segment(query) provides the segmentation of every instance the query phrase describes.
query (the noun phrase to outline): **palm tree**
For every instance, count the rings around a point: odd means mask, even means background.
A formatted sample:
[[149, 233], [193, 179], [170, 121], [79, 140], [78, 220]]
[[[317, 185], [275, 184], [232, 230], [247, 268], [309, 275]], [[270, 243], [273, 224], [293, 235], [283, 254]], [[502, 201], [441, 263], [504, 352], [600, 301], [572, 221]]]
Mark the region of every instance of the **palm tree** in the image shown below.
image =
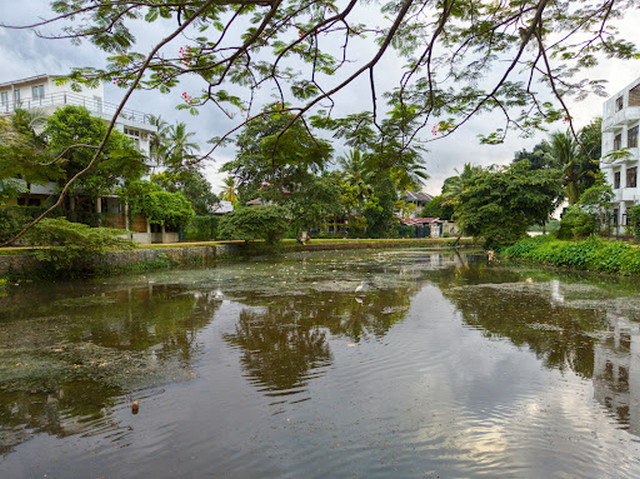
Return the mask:
[[577, 203], [582, 192], [593, 183], [595, 171], [594, 165], [588, 156], [580, 154], [579, 146], [571, 133], [567, 132], [556, 132], [551, 135], [550, 150], [548, 154], [552, 160], [552, 164], [558, 168], [562, 169], [563, 175], [563, 181], [565, 189], [565, 195], [569, 204], [573, 205]]
[[225, 180], [225, 185], [223, 188], [221, 199], [225, 201], [228, 201], [234, 205], [238, 203], [239, 198], [236, 189], [235, 181], [232, 176], [228, 176]]
[[150, 135], [150, 147], [151, 159], [158, 165], [165, 163], [165, 155], [167, 144], [167, 134], [168, 124], [159, 116], [150, 115], [150, 124], [156, 128], [156, 131]]
[[445, 200], [444, 203], [453, 205], [458, 197], [470, 180], [477, 172], [481, 170], [481, 167], [471, 165], [471, 163], [465, 163], [462, 172], [460, 172], [456, 169], [453, 170], [457, 173], [457, 176], [447, 178], [444, 183], [442, 189], [442, 194]]
[[163, 152], [163, 159], [166, 166], [170, 168], [179, 168], [186, 165], [184, 163], [195, 158], [195, 153], [199, 148], [197, 143], [193, 142], [191, 138], [196, 134], [193, 132], [188, 132], [186, 124], [182, 122], [179, 122], [174, 125], [169, 126], [166, 130], [166, 145]]

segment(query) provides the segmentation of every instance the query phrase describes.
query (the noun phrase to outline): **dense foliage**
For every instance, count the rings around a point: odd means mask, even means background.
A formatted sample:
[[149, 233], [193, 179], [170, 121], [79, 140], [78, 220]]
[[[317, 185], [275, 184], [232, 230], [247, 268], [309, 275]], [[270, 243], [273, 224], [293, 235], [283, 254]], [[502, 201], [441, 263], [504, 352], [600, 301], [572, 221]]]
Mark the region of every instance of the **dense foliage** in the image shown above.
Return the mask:
[[534, 238], [524, 239], [509, 247], [502, 249], [500, 253], [507, 258], [519, 259], [547, 265], [615, 274], [640, 274], [640, 249], [623, 242], [610, 242], [593, 238], [576, 242], [559, 240], [548, 236], [539, 236]]
[[490, 169], [478, 171], [468, 179], [463, 190], [456, 196], [455, 217], [465, 232], [482, 240], [485, 247], [492, 248], [508, 245], [525, 236], [529, 226], [546, 222], [557, 203], [561, 189], [560, 178], [551, 170], [540, 170], [533, 172], [522, 169], [518, 165], [496, 169]]
[[238, 208], [222, 217], [219, 223], [218, 236], [222, 239], [236, 239], [248, 241], [259, 239], [265, 240], [268, 244], [273, 244], [277, 242], [282, 238], [290, 223], [286, 209], [282, 207], [274, 205], [262, 205], [260, 206], [242, 207]]
[[185, 241], [208, 241], [216, 238], [218, 233], [218, 226], [220, 219], [219, 217], [212, 215], [198, 215], [191, 218], [191, 221], [185, 230]]
[[[48, 149], [52, 154], [60, 157], [59, 163], [64, 173], [60, 181], [63, 185], [72, 177], [87, 168], [106, 133], [107, 126], [103, 120], [91, 116], [85, 107], [67, 106], [55, 111], [46, 121], [43, 134], [46, 139]], [[112, 193], [122, 182], [137, 179], [147, 170], [143, 154], [136, 149], [131, 139], [117, 131], [113, 130], [96, 164], [75, 182], [71, 191], [73, 196], [79, 192], [94, 198], [101, 195]]]
[[152, 223], [159, 224], [173, 230], [177, 230], [188, 225], [191, 218], [194, 214], [191, 204], [181, 192], [169, 192], [164, 190], [159, 186], [148, 181], [136, 181], [131, 183], [125, 188], [121, 190], [122, 197], [128, 201], [132, 215], [139, 214], [143, 215]]
[[599, 229], [598, 219], [595, 214], [587, 211], [579, 206], [575, 205], [573, 206], [568, 206], [563, 212], [561, 216], [561, 223], [560, 228], [557, 234], [558, 238], [563, 239], [583, 239], [594, 234], [598, 233]]
[[629, 225], [629, 229], [634, 238], [640, 239], [640, 205], [636, 205], [627, 210], [627, 218]]
[[45, 218], [28, 233], [28, 239], [32, 244], [52, 246], [48, 248], [38, 249], [35, 253], [37, 258], [48, 263], [50, 267], [56, 270], [77, 271], [86, 272], [97, 255], [101, 254], [113, 248], [122, 249], [134, 247], [134, 243], [122, 236], [127, 231], [105, 228], [95, 228], [83, 224], [70, 222], [64, 218]]

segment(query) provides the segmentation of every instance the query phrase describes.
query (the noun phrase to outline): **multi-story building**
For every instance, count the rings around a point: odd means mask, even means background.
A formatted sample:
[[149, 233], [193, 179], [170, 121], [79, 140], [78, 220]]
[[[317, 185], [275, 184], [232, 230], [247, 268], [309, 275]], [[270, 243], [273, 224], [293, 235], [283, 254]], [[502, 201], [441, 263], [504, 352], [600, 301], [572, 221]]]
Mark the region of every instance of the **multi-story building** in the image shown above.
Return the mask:
[[[69, 83], [59, 85], [56, 81], [59, 76], [45, 74], [8, 82], [0, 83], [0, 114], [6, 115], [11, 114], [18, 108], [41, 111], [43, 115], [50, 115], [57, 109], [69, 105], [86, 107], [93, 116], [110, 121], [117, 108], [116, 104], [105, 101], [104, 88], [102, 84], [96, 87], [80, 86], [80, 91], [72, 90]], [[116, 129], [133, 139], [138, 149], [148, 156], [150, 152], [150, 135], [157, 130], [151, 123], [151, 115], [142, 112], [124, 108], [116, 120]]]
[[[50, 115], [55, 111], [68, 105], [85, 107], [93, 116], [111, 122], [117, 108], [116, 104], [105, 101], [104, 88], [102, 84], [95, 87], [81, 86], [79, 91], [74, 91], [69, 84], [59, 84], [56, 80], [59, 76], [45, 74], [8, 82], [0, 83], [0, 115], [10, 115], [18, 108], [39, 112], [44, 116]], [[99, 197], [91, 207], [92, 211], [84, 211], [84, 221], [93, 224], [102, 224], [118, 228], [126, 228], [127, 224], [131, 225], [132, 238], [141, 242], [161, 242], [177, 240], [177, 234], [168, 234], [160, 225], [150, 225], [148, 221], [142, 217], [129, 219], [126, 207], [116, 195]], [[158, 130], [151, 122], [151, 115], [130, 109], [123, 109], [117, 118], [115, 128], [131, 138], [139, 151], [150, 157], [151, 135]], [[43, 185], [25, 184], [25, 193], [14, 200], [15, 206], [42, 207], [51, 202], [52, 198], [56, 196], [60, 187], [54, 183]]]
[[640, 190], [638, 182], [638, 176], [639, 156], [638, 143], [640, 120], [640, 77], [632, 83], [605, 102], [604, 106], [602, 126], [602, 157], [600, 163], [600, 167], [606, 177], [607, 181], [613, 188], [614, 196], [612, 207], [613, 211], [613, 226], [617, 232], [623, 232], [620, 228], [626, 225], [627, 210], [640, 202]]

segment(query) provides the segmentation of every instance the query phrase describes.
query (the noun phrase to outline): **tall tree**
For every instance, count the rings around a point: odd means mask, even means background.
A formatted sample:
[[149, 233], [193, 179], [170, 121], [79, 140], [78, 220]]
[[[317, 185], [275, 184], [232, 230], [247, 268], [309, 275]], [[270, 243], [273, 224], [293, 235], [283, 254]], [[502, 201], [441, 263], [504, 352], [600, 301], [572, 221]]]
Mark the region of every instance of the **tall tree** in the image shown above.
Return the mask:
[[235, 179], [231, 176], [227, 176], [225, 179], [223, 190], [221, 198], [222, 200], [230, 202], [233, 205], [237, 204], [239, 199], [237, 193]]
[[191, 162], [196, 158], [196, 152], [200, 146], [193, 140], [195, 133], [187, 130], [187, 124], [178, 121], [175, 125], [171, 125], [166, 128], [165, 135], [165, 144], [162, 150], [162, 158], [164, 165], [172, 169], [178, 169], [191, 166]]
[[[64, 175], [61, 184], [87, 167], [105, 134], [106, 128], [104, 121], [93, 117], [84, 107], [66, 106], [47, 118], [44, 134], [51, 154], [59, 156]], [[147, 169], [144, 156], [134, 146], [130, 139], [118, 131], [112, 133], [93, 168], [75, 183], [71, 192], [72, 198], [81, 192], [85, 195], [93, 198], [113, 192], [121, 186], [121, 182], [138, 179]]]
[[[188, 75], [201, 80], [200, 86], [179, 94], [181, 107], [193, 112], [208, 104], [219, 108], [230, 117], [238, 110], [243, 114], [233, 130], [262, 121], [259, 92], [274, 92], [281, 107], [272, 107], [275, 114], [284, 106], [289, 117], [279, 130], [304, 129], [311, 117], [338, 132], [349, 130], [350, 147], [371, 133], [358, 122], [365, 119], [384, 135], [398, 156], [405, 152], [425, 128], [431, 128], [435, 140], [452, 135], [477, 114], [496, 109], [504, 120], [487, 127], [481, 140], [490, 144], [502, 141], [509, 128], [531, 134], [544, 124], [572, 117], [566, 107], [569, 97], [603, 92], [603, 82], [582, 71], [597, 64], [602, 56], [635, 59], [640, 53], [635, 43], [623, 37], [615, 27], [616, 20], [640, 6], [637, 2], [613, 2], [609, 0], [534, 0], [530, 2], [395, 0], [377, 7], [353, 0], [338, 5], [329, 1], [270, 1], [159, 0], [155, 2], [90, 0], [52, 0], [52, 14], [44, 20], [41, 12], [34, 12], [34, 23], [19, 27], [36, 31], [46, 27], [52, 37], [86, 39], [109, 54], [106, 68], [80, 68], [70, 75], [71, 82], [94, 84], [101, 80], [112, 81], [126, 90], [123, 105], [137, 89], [154, 89], [168, 94]], [[368, 82], [368, 105], [337, 120], [333, 102], [362, 95], [363, 80]], [[398, 59], [403, 67], [395, 71], [381, 67], [386, 58]], [[396, 85], [383, 95], [380, 76]], [[214, 148], [224, 143], [227, 133], [213, 140]], [[383, 125], [385, 118], [392, 122], [396, 129]], [[102, 153], [100, 148], [93, 153], [96, 162]], [[324, 45], [345, 45], [336, 49]], [[155, 25], [145, 29], [143, 22]]]
[[525, 235], [529, 226], [546, 222], [550, 214], [556, 207], [561, 196], [561, 182], [559, 172], [552, 170], [540, 170], [528, 171], [520, 165], [513, 165], [508, 167], [484, 169], [475, 173], [465, 185], [459, 196], [455, 211], [455, 217], [465, 232], [482, 240], [486, 248], [494, 248], [511, 244]]
[[247, 124], [236, 140], [238, 151], [235, 159], [223, 165], [222, 170], [231, 173], [236, 181], [240, 198], [245, 201], [257, 196], [274, 201], [282, 201], [285, 196], [302, 188], [310, 175], [322, 172], [331, 156], [332, 148], [329, 142], [314, 137], [308, 128], [299, 121], [287, 128], [295, 116], [286, 111], [272, 113], [270, 110], [275, 106], [270, 107], [255, 121]]
[[598, 161], [595, 157], [598, 147], [598, 142], [593, 140], [593, 133], [597, 122], [580, 131], [580, 136], [586, 140], [581, 145], [569, 131], [553, 133], [550, 138], [548, 156], [554, 164], [562, 170], [566, 198], [570, 205], [577, 204], [581, 194], [595, 182], [595, 176], [599, 169]]
[[219, 201], [218, 197], [213, 193], [211, 185], [202, 172], [192, 166], [191, 168], [175, 169], [170, 169], [152, 176], [152, 181], [160, 186], [165, 190], [171, 192], [181, 192], [189, 201], [192, 207], [197, 215], [207, 215], [212, 214]]

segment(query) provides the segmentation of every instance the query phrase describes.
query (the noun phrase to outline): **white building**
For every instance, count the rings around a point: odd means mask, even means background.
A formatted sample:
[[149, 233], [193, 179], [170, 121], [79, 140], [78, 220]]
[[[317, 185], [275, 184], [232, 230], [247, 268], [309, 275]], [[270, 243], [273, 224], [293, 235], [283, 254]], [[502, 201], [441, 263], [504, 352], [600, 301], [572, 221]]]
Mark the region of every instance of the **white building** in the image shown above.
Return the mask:
[[[110, 121], [118, 105], [105, 101], [104, 88], [102, 84], [97, 87], [80, 86], [80, 91], [73, 91], [68, 83], [61, 85], [56, 83], [57, 76], [45, 74], [8, 82], [0, 83], [0, 114], [8, 115], [18, 108], [29, 110], [38, 110], [44, 115], [50, 115], [57, 109], [67, 105], [82, 106], [88, 109], [93, 116]], [[158, 130], [151, 123], [151, 116], [146, 113], [129, 109], [123, 109], [116, 122], [116, 129], [133, 139], [138, 149], [148, 156], [150, 152], [150, 134]]]
[[[80, 91], [73, 91], [69, 83], [58, 85], [56, 81], [59, 76], [44, 74], [18, 80], [0, 83], [0, 115], [11, 115], [18, 108], [38, 111], [44, 116], [50, 115], [56, 110], [68, 105], [85, 107], [95, 117], [111, 122], [118, 105], [105, 101], [104, 88], [103, 83], [96, 87], [80, 86]], [[151, 114], [124, 108], [120, 113], [114, 127], [132, 139], [139, 150], [149, 158], [151, 135], [158, 130], [151, 123]], [[98, 198], [94, 207], [96, 213], [105, 215], [109, 226], [124, 229], [129, 222], [127, 209], [116, 196]], [[177, 241], [177, 233], [169, 233], [157, 225], [150, 225], [146, 218], [133, 218], [132, 238], [143, 243]], [[27, 189], [26, 194], [14, 201], [19, 206], [42, 206], [58, 193], [58, 185], [51, 183], [46, 185], [25, 184]]]
[[[604, 106], [602, 128], [602, 157], [600, 163], [600, 167], [607, 179], [607, 183], [611, 185], [614, 193], [613, 205], [613, 225], [617, 228], [626, 225], [626, 213], [629, 208], [640, 203], [640, 190], [638, 183], [638, 166], [639, 162], [638, 143], [640, 116], [640, 77], [632, 83], [605, 102]], [[623, 155], [611, 156], [612, 152], [623, 150]]]

